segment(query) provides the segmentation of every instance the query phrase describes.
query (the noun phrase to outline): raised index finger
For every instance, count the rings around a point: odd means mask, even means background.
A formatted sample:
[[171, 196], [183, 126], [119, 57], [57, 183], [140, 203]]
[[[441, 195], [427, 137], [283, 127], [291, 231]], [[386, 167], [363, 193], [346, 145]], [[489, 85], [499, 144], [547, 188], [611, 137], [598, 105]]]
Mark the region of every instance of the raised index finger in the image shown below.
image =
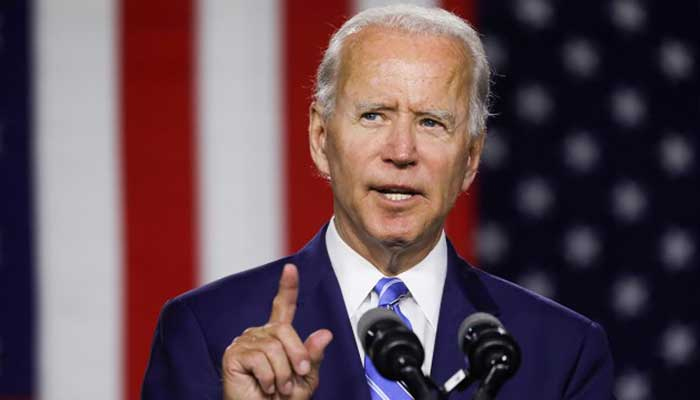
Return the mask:
[[292, 264], [286, 264], [283, 269], [279, 284], [278, 291], [273, 301], [269, 322], [284, 323], [292, 323], [295, 313], [298, 294], [299, 281], [297, 267]]

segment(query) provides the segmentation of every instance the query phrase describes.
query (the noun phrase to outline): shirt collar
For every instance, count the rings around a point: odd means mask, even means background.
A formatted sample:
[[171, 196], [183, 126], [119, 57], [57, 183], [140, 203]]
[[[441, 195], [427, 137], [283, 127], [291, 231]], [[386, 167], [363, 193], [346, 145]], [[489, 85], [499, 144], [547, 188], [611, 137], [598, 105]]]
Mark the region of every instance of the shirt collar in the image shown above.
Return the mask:
[[[348, 315], [352, 316], [371, 292], [375, 284], [384, 276], [380, 271], [347, 244], [340, 236], [335, 227], [334, 217], [329, 224], [326, 234], [326, 245], [330, 260], [341, 289]], [[413, 267], [397, 276], [405, 283], [411, 294], [433, 328], [437, 330], [437, 325], [441, 300], [447, 269], [447, 247], [445, 235], [443, 230], [437, 243], [424, 259]]]

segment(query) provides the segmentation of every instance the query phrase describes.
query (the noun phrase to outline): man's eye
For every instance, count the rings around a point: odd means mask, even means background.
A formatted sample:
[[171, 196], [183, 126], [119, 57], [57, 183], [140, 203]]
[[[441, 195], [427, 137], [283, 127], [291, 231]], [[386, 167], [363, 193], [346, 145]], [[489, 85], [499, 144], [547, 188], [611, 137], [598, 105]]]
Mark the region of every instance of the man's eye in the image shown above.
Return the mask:
[[421, 120], [420, 123], [422, 126], [430, 128], [439, 127], [444, 126], [441, 123], [433, 119], [426, 118]]
[[361, 118], [370, 121], [375, 121], [379, 120], [380, 116], [378, 113], [372, 112], [366, 112], [361, 115]]

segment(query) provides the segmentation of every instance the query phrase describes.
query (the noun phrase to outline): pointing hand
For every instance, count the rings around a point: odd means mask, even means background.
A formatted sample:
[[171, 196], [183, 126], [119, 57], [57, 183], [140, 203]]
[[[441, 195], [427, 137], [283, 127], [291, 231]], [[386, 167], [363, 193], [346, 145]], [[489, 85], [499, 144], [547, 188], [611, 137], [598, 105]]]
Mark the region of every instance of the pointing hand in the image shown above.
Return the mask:
[[271, 314], [268, 323], [264, 326], [248, 328], [227, 347], [222, 360], [223, 396], [224, 400], [253, 399], [309, 399], [319, 384], [319, 369], [325, 349], [332, 339], [332, 333], [325, 328], [313, 332], [303, 343], [291, 323], [295, 315], [299, 284], [297, 268], [292, 264], [286, 264], [280, 279], [278, 291], [273, 301]]

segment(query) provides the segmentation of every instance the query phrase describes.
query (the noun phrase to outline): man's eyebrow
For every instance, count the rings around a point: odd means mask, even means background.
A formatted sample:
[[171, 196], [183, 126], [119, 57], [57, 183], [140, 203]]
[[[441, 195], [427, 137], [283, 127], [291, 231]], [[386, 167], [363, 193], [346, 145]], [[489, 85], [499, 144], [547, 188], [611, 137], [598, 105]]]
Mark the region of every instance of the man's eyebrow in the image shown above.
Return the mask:
[[[454, 125], [456, 120], [455, 115], [450, 111], [439, 109], [430, 109], [416, 112], [417, 115], [434, 117], [449, 124]], [[392, 110], [395, 108], [385, 103], [377, 102], [359, 102], [355, 103], [355, 112], [361, 112], [373, 110]]]
[[355, 109], [358, 111], [376, 110], [385, 109], [390, 109], [391, 107], [384, 103], [372, 102], [359, 102], [355, 103]]
[[455, 116], [452, 112], [444, 110], [436, 109], [428, 110], [422, 111], [418, 113], [419, 115], [430, 116], [436, 117], [438, 119], [446, 122], [454, 126], [456, 120]]

